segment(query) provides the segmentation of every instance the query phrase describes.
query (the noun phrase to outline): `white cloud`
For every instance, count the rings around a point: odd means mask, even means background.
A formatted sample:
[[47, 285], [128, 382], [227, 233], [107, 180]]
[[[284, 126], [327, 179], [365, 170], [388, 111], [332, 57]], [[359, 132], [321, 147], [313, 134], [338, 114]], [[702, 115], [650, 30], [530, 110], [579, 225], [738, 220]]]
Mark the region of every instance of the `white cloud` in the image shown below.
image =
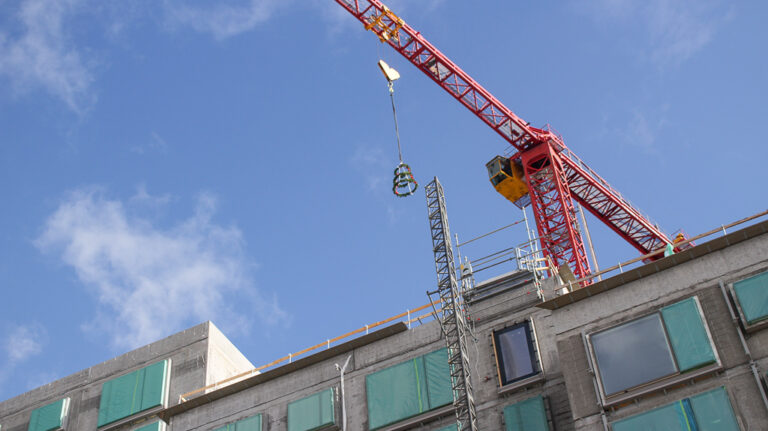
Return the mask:
[[259, 24], [268, 20], [279, 6], [285, 3], [285, 1], [273, 0], [254, 0], [217, 2], [213, 5], [197, 6], [191, 5], [189, 1], [173, 0], [165, 0], [164, 5], [169, 23], [173, 26], [186, 25], [197, 31], [211, 34], [219, 40], [252, 30]]
[[655, 155], [659, 153], [656, 143], [655, 131], [659, 129], [650, 125], [648, 120], [645, 115], [638, 111], [635, 111], [632, 118], [624, 131], [625, 140], [628, 144], [638, 148], [647, 154]]
[[388, 158], [380, 148], [375, 148], [368, 146], [358, 146], [350, 159], [350, 163], [358, 173], [362, 175], [368, 192], [373, 192], [390, 187], [386, 183], [391, 183], [392, 179], [387, 177], [388, 172], [393, 173], [395, 167], [397, 163], [396, 158]]
[[0, 76], [4, 75], [11, 83], [15, 90], [21, 93], [40, 88], [62, 100], [71, 110], [80, 113], [93, 102], [93, 97], [89, 92], [93, 77], [78, 51], [68, 38], [65, 22], [67, 17], [78, 9], [82, 4], [83, 0], [23, 0], [17, 14], [21, 32], [15, 35], [0, 31]]
[[600, 0], [595, 2], [591, 2], [587, 8], [591, 16], [602, 22], [611, 22], [625, 27], [638, 24], [645, 35], [648, 46], [647, 54], [651, 61], [659, 66], [676, 65], [686, 61], [704, 48], [711, 41], [722, 22], [730, 16], [726, 3], [721, 0], [652, 0], [644, 2], [629, 0]]
[[[265, 301], [256, 290], [250, 274], [254, 267], [247, 257], [242, 233], [236, 228], [217, 225], [212, 219], [216, 209], [216, 199], [206, 193], [199, 197], [195, 211], [189, 218], [169, 227], [164, 227], [136, 214], [140, 209], [135, 199], [124, 202], [107, 198], [103, 189], [73, 191], [48, 219], [36, 243], [40, 249], [60, 253], [62, 261], [74, 269], [79, 279], [94, 292], [101, 307], [92, 321], [84, 325], [85, 330], [104, 331], [109, 335], [115, 348], [132, 348], [151, 342], [187, 326], [206, 320], [215, 320], [225, 329], [246, 331], [250, 318], [232, 307], [247, 302], [255, 310], [253, 314], [267, 324], [277, 324], [288, 320], [274, 298]], [[140, 190], [140, 201], [148, 199], [146, 191]], [[239, 301], [231, 298], [237, 293]]]
[[171, 195], [167, 194], [161, 195], [153, 195], [147, 192], [145, 184], [141, 183], [136, 187], [136, 191], [129, 201], [130, 205], [141, 206], [147, 207], [153, 209], [160, 209], [170, 203], [172, 199]]
[[142, 155], [146, 153], [151, 151], [161, 153], [166, 153], [168, 149], [168, 144], [158, 133], [154, 131], [150, 133], [150, 136], [145, 143], [137, 145], [130, 147], [129, 151], [139, 155]]
[[629, 111], [613, 111], [603, 119], [604, 124], [600, 132], [599, 141], [615, 142], [625, 147], [631, 147], [647, 156], [656, 157], [663, 164], [662, 150], [658, 137], [663, 136], [669, 124], [667, 118], [670, 107], [667, 103], [658, 107], [642, 109], [636, 108]]
[[22, 362], [35, 355], [41, 353], [47, 334], [45, 328], [37, 323], [26, 325], [18, 325], [13, 327], [7, 334], [4, 341], [4, 349], [6, 353], [8, 364], [5, 366], [16, 364]]

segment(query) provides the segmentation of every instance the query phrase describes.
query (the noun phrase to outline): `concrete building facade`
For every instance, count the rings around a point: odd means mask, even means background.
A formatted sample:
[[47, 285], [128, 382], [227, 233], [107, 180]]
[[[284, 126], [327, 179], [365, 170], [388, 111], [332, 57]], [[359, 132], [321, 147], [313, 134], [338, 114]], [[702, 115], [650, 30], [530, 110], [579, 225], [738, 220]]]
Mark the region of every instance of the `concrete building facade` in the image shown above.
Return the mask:
[[[551, 431], [591, 430], [768, 430], [768, 401], [765, 388], [768, 365], [768, 232], [768, 222], [762, 222], [567, 293], [551, 279], [545, 280], [541, 299], [529, 272], [519, 271], [479, 283], [465, 298], [474, 336], [469, 351], [479, 429]], [[455, 430], [445, 346], [439, 326], [433, 321], [411, 328], [400, 322], [261, 373], [247, 373], [254, 367], [212, 324], [208, 322], [1, 403], [0, 422], [3, 431], [44, 430], [174, 430], [300, 431], [331, 429], [364, 430]], [[233, 376], [239, 377], [180, 399], [181, 395]], [[339, 366], [346, 364], [342, 386]], [[161, 364], [167, 360], [167, 373], [160, 373]], [[38, 427], [47, 420], [53, 428]]]

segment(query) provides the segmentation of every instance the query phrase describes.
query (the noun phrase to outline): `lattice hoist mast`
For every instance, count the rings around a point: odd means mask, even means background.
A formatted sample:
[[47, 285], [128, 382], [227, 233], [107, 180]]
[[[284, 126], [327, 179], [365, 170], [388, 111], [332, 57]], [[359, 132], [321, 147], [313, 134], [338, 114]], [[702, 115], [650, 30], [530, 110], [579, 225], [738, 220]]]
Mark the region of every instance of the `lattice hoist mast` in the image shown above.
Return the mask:
[[516, 151], [510, 158], [497, 156], [487, 164], [490, 179], [495, 189], [519, 207], [532, 206], [543, 253], [557, 266], [567, 264], [578, 279], [590, 274], [590, 266], [577, 221], [574, 202], [581, 205], [644, 255], [672, 243], [666, 235], [595, 172], [580, 160], [565, 144], [561, 136], [548, 127], [536, 128], [516, 115], [438, 50], [418, 32], [413, 29], [378, 0], [334, 0], [363, 23], [365, 27], [398, 52], [512, 145]]
[[465, 311], [463, 296], [459, 289], [455, 267], [443, 188], [436, 176], [425, 188], [430, 229], [438, 282], [438, 289], [434, 292], [429, 293], [432, 300], [434, 294], [438, 296], [441, 307], [436, 314], [445, 337], [449, 358], [449, 365], [453, 395], [453, 403], [459, 431], [477, 431], [477, 417], [474, 403], [471, 379], [471, 371], [468, 353], [467, 336], [469, 332], [468, 321]]

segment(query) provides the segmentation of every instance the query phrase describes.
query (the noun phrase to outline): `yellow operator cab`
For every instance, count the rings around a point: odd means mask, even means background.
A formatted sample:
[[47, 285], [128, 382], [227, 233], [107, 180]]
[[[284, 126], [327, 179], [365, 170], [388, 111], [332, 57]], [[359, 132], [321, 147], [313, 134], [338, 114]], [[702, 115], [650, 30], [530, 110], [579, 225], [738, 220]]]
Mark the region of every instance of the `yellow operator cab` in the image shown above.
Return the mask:
[[518, 163], [502, 156], [497, 156], [486, 164], [488, 172], [489, 178], [495, 190], [520, 208], [522, 208], [530, 204], [530, 197], [528, 191], [528, 187], [525, 181], [522, 166]]

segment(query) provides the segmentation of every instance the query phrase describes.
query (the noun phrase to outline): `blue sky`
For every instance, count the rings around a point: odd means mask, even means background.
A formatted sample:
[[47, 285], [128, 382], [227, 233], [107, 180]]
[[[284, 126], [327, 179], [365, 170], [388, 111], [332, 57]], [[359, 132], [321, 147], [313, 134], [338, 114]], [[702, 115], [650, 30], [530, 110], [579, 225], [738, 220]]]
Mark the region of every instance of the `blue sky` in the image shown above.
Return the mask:
[[[437, 174], [445, 187], [452, 230], [465, 240], [520, 219], [522, 213], [494, 192], [487, 180], [484, 163], [507, 149], [505, 142], [428, 79], [385, 46], [331, 0], [180, 1], [10, 0], [0, 2], [0, 257], [0, 400], [10, 397], [210, 318], [258, 365], [424, 303], [436, 283], [423, 194], [399, 200], [389, 190], [397, 155], [386, 84], [375, 64], [380, 57], [402, 73], [396, 92], [404, 156], [422, 185]], [[766, 209], [765, 101], [768, 96], [767, 4], [757, 1], [692, 0], [520, 2], [398, 1], [388, 4], [499, 99], [533, 125], [552, 124], [576, 153], [669, 233], [681, 228], [695, 234]], [[636, 256], [631, 248], [593, 219], [591, 225], [600, 263], [605, 267]], [[512, 229], [461, 250], [475, 258], [524, 241], [525, 231]]]

